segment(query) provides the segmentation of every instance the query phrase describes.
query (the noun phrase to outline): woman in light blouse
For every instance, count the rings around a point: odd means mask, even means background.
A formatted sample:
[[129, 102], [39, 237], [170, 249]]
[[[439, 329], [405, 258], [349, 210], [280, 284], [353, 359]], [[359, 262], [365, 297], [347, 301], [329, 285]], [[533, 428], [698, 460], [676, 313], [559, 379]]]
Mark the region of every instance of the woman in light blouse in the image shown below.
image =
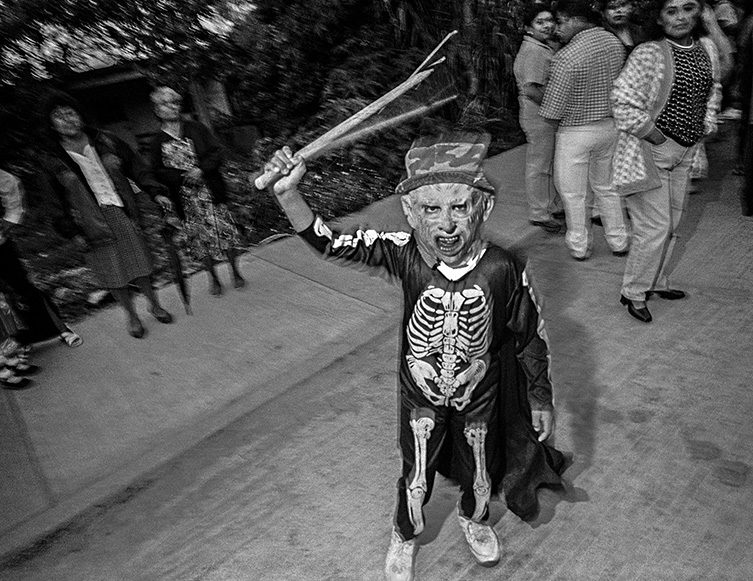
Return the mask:
[[136, 338], [144, 337], [145, 329], [135, 309], [129, 287], [130, 283], [136, 285], [150, 302], [149, 310], [160, 323], [172, 323], [172, 316], [161, 306], [151, 281], [152, 263], [141, 229], [142, 214], [129, 179], [156, 202], [167, 208], [171, 206], [163, 187], [156, 182], [139, 156], [122, 140], [110, 133], [84, 126], [80, 105], [65, 93], [55, 93], [46, 102], [45, 113], [53, 138], [52, 151], [42, 162], [51, 191], [55, 193], [51, 207], [51, 218], [56, 229], [65, 237], [73, 239], [85, 253], [87, 266], [93, 270], [103, 287], [109, 289], [126, 313], [128, 334]]

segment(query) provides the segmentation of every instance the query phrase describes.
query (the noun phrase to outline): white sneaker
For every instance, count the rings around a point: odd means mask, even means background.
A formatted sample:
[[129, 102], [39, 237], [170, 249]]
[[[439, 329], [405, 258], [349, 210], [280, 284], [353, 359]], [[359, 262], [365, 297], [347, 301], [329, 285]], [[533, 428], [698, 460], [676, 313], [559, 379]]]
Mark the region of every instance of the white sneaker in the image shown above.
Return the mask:
[[471, 552], [480, 565], [490, 567], [496, 565], [501, 556], [500, 542], [496, 533], [490, 525], [475, 522], [463, 516], [458, 511], [458, 519]]
[[390, 545], [387, 553], [385, 565], [385, 578], [389, 581], [414, 581], [414, 564], [417, 547], [415, 538], [407, 541], [403, 541], [397, 532], [393, 529]]

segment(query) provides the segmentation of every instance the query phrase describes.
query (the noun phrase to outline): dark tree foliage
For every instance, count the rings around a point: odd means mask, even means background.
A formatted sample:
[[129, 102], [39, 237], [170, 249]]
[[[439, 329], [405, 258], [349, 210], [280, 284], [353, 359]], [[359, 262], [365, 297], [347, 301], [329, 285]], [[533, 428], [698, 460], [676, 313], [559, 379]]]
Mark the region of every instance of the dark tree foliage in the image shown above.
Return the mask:
[[[20, 86], [40, 74], [64, 85], [67, 76], [101, 58], [110, 62], [136, 60], [153, 82], [168, 83], [183, 91], [194, 81], [214, 77], [225, 83], [234, 106], [234, 118], [221, 120], [227, 124], [251, 124], [269, 138], [302, 140], [347, 116], [400, 82], [450, 30], [460, 32], [443, 50], [448, 60], [427, 83], [403, 100], [403, 108], [433, 97], [459, 93], [458, 103], [440, 112], [448, 122], [485, 129], [506, 140], [515, 140], [505, 133], [515, 133], [515, 91], [511, 65], [519, 39], [516, 12], [521, 0], [260, 0], [252, 3], [226, 0], [58, 0], [0, 1], [0, 74], [4, 83]], [[223, 31], [206, 23], [219, 21], [232, 25]]]

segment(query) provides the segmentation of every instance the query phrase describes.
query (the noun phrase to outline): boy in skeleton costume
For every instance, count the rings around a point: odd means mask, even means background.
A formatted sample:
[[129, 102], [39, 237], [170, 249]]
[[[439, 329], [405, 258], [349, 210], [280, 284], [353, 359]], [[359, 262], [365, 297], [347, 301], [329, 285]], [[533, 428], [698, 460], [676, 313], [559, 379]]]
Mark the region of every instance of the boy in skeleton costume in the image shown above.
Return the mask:
[[266, 166], [281, 176], [271, 188], [297, 232], [318, 252], [336, 261], [380, 267], [401, 282], [404, 293], [404, 334], [401, 339], [399, 416], [403, 466], [398, 488], [394, 527], [384, 570], [389, 580], [412, 580], [418, 536], [424, 527], [422, 507], [429, 499], [437, 470], [458, 482], [462, 490], [457, 516], [473, 556], [483, 565], [492, 566], [500, 559], [499, 540], [493, 528], [486, 523], [490, 495], [501, 487], [509, 508], [524, 519], [533, 516], [537, 510], [536, 487], [543, 484], [558, 485], [564, 465], [563, 456], [544, 442], [553, 433], [553, 409], [546, 335], [525, 270], [510, 253], [479, 238], [479, 230], [494, 206], [493, 190], [480, 169], [488, 146], [488, 137], [463, 135], [463, 139], [418, 139], [406, 155], [407, 178], [397, 186], [411, 232], [380, 232], [360, 229], [351, 234], [334, 233], [315, 215], [298, 192], [297, 185], [305, 171], [305, 163], [283, 147]]

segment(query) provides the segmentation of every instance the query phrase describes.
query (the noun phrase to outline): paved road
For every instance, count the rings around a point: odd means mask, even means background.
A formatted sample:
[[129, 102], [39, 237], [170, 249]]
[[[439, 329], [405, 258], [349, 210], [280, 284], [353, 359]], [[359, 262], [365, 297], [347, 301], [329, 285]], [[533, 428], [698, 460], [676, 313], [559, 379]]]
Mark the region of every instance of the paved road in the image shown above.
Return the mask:
[[[750, 355], [753, 348], [753, 220], [739, 217], [729, 143], [711, 144], [712, 174], [692, 198], [674, 281], [690, 293], [687, 301], [650, 301], [655, 322], [647, 326], [631, 319], [617, 302], [624, 259], [611, 256], [598, 229], [594, 257], [583, 264], [569, 259], [561, 237], [546, 235], [526, 225], [519, 177], [501, 196], [487, 235], [526, 252], [541, 295], [553, 348], [558, 415], [557, 446], [576, 454], [565, 491], [542, 493], [542, 512], [534, 522], [524, 524], [494, 501], [491, 517], [506, 547], [500, 566], [488, 570], [475, 566], [453, 517], [456, 490], [441, 481], [427, 512], [429, 527], [422, 539], [417, 568], [420, 580], [685, 580], [706, 579], [743, 581], [753, 570], [753, 522], [749, 517], [753, 499], [753, 440]], [[3, 564], [0, 579], [27, 580], [361, 580], [379, 579], [389, 533], [398, 456], [395, 446], [395, 364], [397, 321], [392, 312], [397, 296], [376, 282], [367, 341], [353, 344], [297, 380], [273, 390], [219, 430], [136, 478], [128, 489], [95, 505], [36, 547]], [[393, 199], [367, 211], [368, 217], [395, 220], [399, 212]], [[371, 289], [361, 274], [340, 280], [351, 295]], [[323, 334], [317, 329], [298, 332], [298, 341], [313, 346]], [[314, 285], [327, 284], [328, 271]], [[293, 256], [288, 266], [307, 259]], [[510, 176], [521, 169], [512, 163]]]

